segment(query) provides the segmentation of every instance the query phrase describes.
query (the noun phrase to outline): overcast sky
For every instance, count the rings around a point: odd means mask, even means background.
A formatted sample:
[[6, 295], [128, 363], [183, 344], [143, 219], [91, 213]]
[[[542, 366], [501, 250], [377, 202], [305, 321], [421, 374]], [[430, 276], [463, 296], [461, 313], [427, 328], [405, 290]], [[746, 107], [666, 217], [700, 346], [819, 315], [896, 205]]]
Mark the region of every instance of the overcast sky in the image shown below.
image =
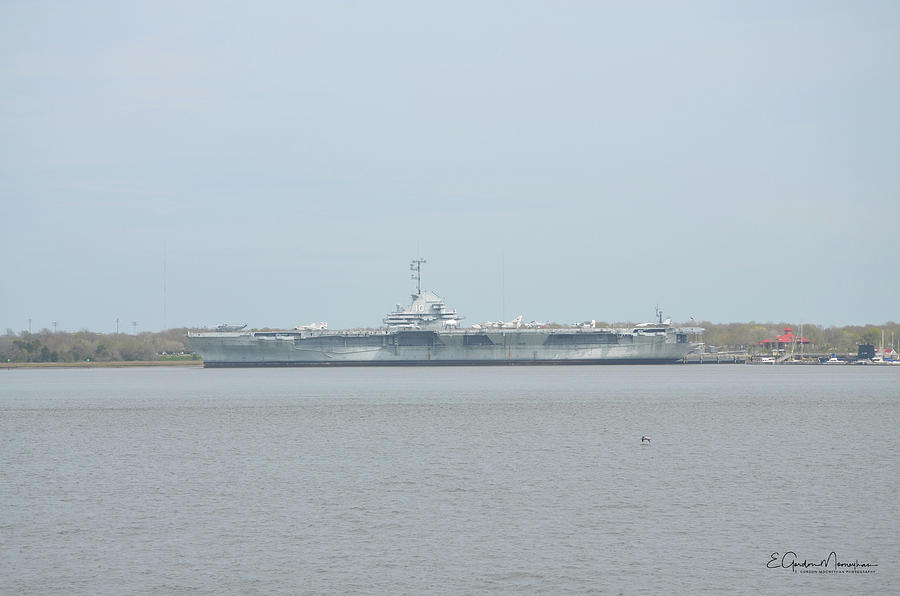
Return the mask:
[[117, 317], [123, 330], [212, 325], [226, 321], [281, 327], [326, 320], [331, 327], [374, 326], [415, 288], [407, 266], [417, 254], [427, 259], [422, 281], [473, 323], [489, 319], [638, 321], [652, 319], [656, 304], [676, 320], [807, 322], [831, 325], [900, 321], [900, 5], [896, 2], [755, 2], [3, 2], [0, 9], [0, 329], [51, 328], [114, 332]]

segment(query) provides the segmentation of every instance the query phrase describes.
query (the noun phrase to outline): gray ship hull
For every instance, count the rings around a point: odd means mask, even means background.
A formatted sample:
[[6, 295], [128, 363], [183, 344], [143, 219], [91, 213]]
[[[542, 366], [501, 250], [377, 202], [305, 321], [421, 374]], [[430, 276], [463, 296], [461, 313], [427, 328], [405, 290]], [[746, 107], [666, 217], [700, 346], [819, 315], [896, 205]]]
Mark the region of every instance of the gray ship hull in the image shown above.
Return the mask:
[[677, 363], [695, 347], [684, 334], [673, 332], [647, 334], [626, 330], [562, 329], [511, 329], [491, 331], [448, 330], [442, 331], [410, 330], [399, 331], [286, 333], [264, 332], [189, 334], [187, 340], [193, 350], [201, 355], [205, 367], [361, 366], [462, 366], [485, 365], [571, 365]]

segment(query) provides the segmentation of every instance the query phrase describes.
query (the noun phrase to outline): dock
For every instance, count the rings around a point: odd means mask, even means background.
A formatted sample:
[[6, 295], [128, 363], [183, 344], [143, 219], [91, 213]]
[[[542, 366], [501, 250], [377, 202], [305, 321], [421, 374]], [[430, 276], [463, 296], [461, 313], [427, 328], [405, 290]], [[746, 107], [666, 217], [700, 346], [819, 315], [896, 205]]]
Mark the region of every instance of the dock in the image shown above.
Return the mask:
[[807, 353], [802, 356], [795, 354], [787, 354], [776, 356], [751, 354], [744, 352], [724, 352], [722, 353], [691, 353], [682, 358], [681, 364], [739, 364], [762, 365], [832, 365], [836, 364], [875, 365], [880, 364], [864, 359], [859, 359], [856, 355], [842, 354], [836, 356], [832, 353]]
[[687, 354], [682, 360], [682, 364], [747, 364], [750, 358], [748, 354], [744, 353], [712, 353], [698, 354]]

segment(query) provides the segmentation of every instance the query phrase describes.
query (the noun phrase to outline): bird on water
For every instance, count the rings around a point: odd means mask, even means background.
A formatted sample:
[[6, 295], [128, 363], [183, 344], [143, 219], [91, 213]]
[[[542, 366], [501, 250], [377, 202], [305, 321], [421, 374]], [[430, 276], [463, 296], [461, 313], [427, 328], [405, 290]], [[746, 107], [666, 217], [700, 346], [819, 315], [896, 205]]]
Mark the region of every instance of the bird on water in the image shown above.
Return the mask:
[[642, 435], [641, 440], [642, 444], [646, 441], [647, 444], [650, 444], [651, 440], [650, 437], [648, 437], [644, 435]]

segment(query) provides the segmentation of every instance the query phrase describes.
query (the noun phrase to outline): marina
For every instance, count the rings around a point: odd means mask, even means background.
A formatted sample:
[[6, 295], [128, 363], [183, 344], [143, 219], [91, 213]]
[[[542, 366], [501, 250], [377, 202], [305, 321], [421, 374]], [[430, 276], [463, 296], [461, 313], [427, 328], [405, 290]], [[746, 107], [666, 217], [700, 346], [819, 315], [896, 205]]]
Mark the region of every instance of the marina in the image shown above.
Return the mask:
[[852, 355], [839, 356], [828, 353], [813, 353], [805, 354], [803, 358], [796, 357], [781, 358], [743, 352], [739, 353], [694, 353], [686, 354], [682, 360], [682, 364], [734, 364], [794, 366], [801, 365], [825, 365], [846, 364], [870, 366], [890, 366], [897, 365], [900, 369], [900, 361], [886, 360], [882, 361], [862, 359]]

